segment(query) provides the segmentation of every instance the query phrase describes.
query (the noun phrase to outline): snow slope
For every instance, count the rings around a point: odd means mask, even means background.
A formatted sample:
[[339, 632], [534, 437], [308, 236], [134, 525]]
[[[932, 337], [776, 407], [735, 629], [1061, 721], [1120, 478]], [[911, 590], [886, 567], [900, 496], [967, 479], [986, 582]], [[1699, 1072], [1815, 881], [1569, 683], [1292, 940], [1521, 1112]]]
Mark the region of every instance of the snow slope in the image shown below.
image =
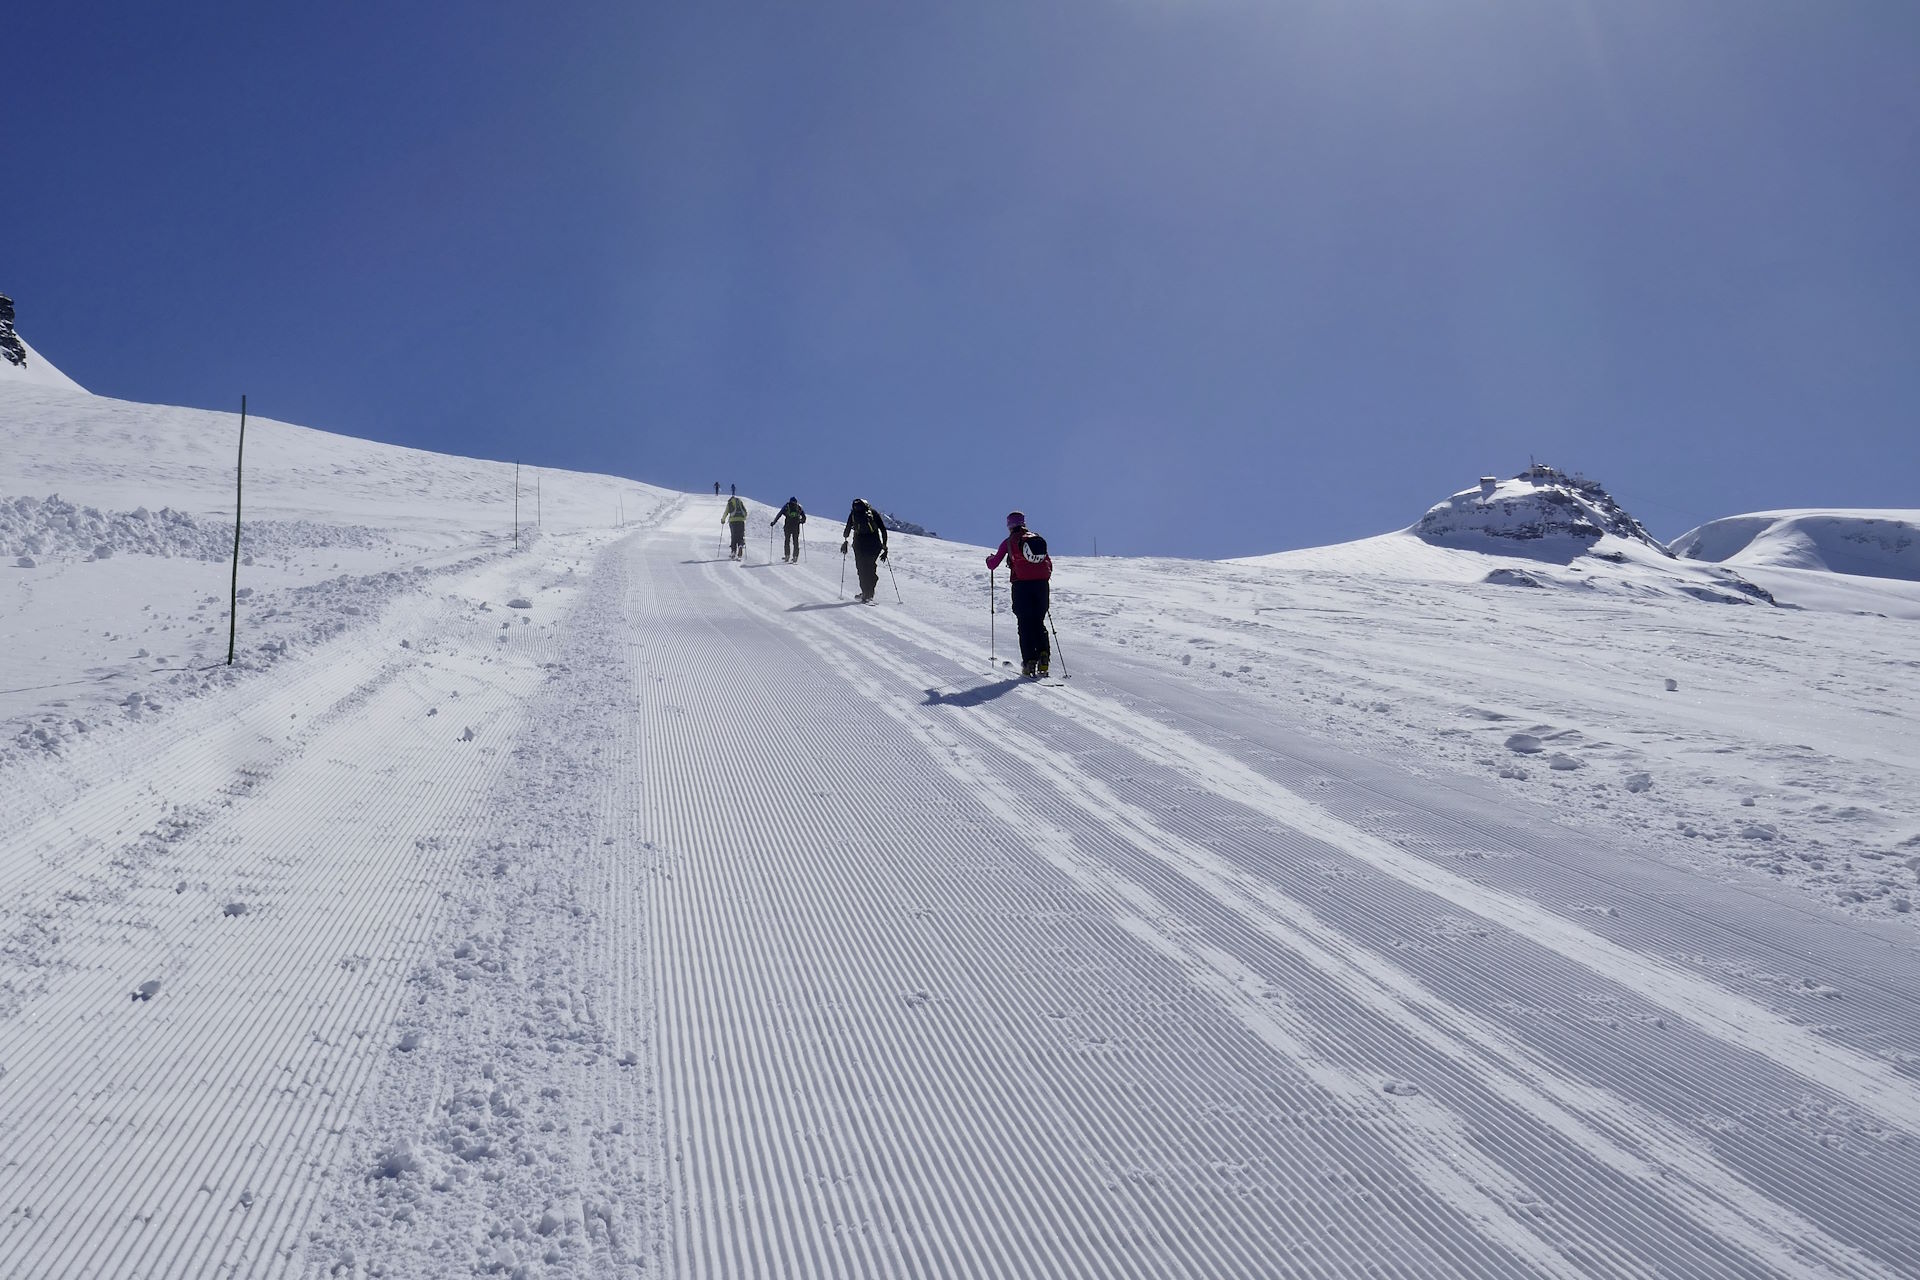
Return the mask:
[[1876, 614], [1920, 621], [1920, 511], [1808, 510], [1757, 513], [1716, 520], [1682, 535], [1672, 546], [1678, 556], [1723, 564], [1769, 589], [1780, 601], [1800, 607], [1832, 611]]
[[[368, 530], [373, 548], [292, 544], [280, 606], [311, 623], [327, 606], [300, 588], [385, 574], [380, 559], [419, 562], [331, 631], [293, 629], [275, 660], [0, 761], [0, 1275], [899, 1276], [1908, 1276], [1920, 1262], [1920, 970], [1907, 903], [1920, 853], [1920, 719], [1910, 625], [1891, 619], [1715, 605], [1601, 559], [1613, 587], [1527, 591], [1484, 581], [1468, 551], [1398, 535], [1287, 564], [1061, 560], [1055, 687], [1005, 678], [1009, 618], [988, 618], [983, 549], [898, 535], [881, 606], [848, 603], [831, 528], [796, 566], [724, 558], [712, 499], [547, 473], [547, 531], [514, 551], [499, 534], [499, 468], [273, 427], [264, 432], [262, 518]], [[221, 515], [211, 416], [119, 405], [81, 423], [44, 401], [25, 418], [0, 402], [12, 497], [48, 489], [105, 510]], [[175, 637], [169, 577], [125, 574], [86, 620], [143, 647]], [[16, 571], [10, 626], [84, 649], [78, 592], [41, 592], [39, 568]], [[62, 578], [219, 563], [131, 550], [56, 561]], [[16, 697], [29, 722], [77, 696], [65, 684]], [[49, 674], [85, 677], [89, 657], [42, 642]]]
[[1867, 511], [1826, 509], [1764, 512], [1723, 518], [1691, 530], [1672, 543], [1675, 554], [1691, 559], [1753, 567], [1807, 570], [1920, 582], [1920, 510]]
[[[13, 751], [31, 753], [232, 679], [226, 659], [238, 415], [144, 405], [35, 387], [16, 387], [0, 395], [6, 445], [0, 457], [0, 638], [9, 657], [0, 685], [0, 761]], [[297, 644], [322, 639], [451, 571], [512, 550], [516, 526], [515, 466], [380, 445], [253, 416], [246, 427], [240, 670], [273, 666]], [[615, 478], [522, 468], [518, 498], [520, 538], [614, 527], [659, 505], [661, 490]]]
[[73, 392], [84, 392], [84, 388], [41, 356], [16, 332], [15, 337], [25, 358], [23, 363], [18, 364], [0, 357], [0, 396], [7, 396], [13, 389], [31, 387]]

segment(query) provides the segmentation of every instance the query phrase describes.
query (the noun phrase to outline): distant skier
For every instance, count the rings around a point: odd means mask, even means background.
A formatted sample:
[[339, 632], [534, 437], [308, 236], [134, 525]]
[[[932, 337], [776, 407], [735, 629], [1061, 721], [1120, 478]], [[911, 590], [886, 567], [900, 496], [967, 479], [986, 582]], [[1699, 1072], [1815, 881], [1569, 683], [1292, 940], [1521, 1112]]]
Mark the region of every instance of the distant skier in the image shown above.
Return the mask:
[[997, 569], [1003, 560], [1008, 561], [1011, 581], [1012, 610], [1017, 620], [1022, 660], [1022, 675], [1031, 678], [1045, 677], [1049, 671], [1051, 652], [1045, 623], [1050, 607], [1050, 578], [1053, 567], [1045, 540], [1027, 528], [1024, 512], [1012, 511], [1006, 518], [1008, 536], [986, 561], [990, 571]]
[[729, 482], [729, 492], [730, 496], [737, 495], [737, 488], [735, 484]]
[[783, 548], [783, 563], [796, 562], [800, 557], [801, 529], [807, 518], [806, 513], [795, 497], [791, 497], [770, 522], [770, 526], [785, 521]]
[[860, 588], [859, 600], [872, 603], [878, 580], [878, 562], [888, 559], [887, 531], [881, 515], [863, 499], [855, 498], [843, 532], [842, 555], [846, 554], [851, 543], [858, 575]]
[[730, 496], [722, 517], [722, 523], [730, 525], [731, 543], [730, 559], [743, 560], [745, 554], [747, 509], [745, 503], [736, 496]]
[[719, 481], [714, 481], [714, 491], [715, 497], [719, 495], [721, 486]]

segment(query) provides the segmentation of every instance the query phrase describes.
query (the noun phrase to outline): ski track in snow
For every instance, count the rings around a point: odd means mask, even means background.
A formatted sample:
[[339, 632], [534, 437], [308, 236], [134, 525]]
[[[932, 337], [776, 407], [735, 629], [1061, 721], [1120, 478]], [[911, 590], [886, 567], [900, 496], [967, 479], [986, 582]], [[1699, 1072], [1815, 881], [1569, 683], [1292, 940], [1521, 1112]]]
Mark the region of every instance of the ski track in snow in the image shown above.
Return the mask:
[[1920, 970], [1909, 950], [1692, 879], [1629, 849], [1336, 750], [1138, 674], [1074, 637], [1085, 672], [1051, 689], [983, 675], [974, 619], [930, 577], [900, 569], [914, 609], [832, 605], [838, 561], [772, 566], [719, 559], [706, 503], [689, 503], [563, 573], [564, 549], [546, 548], [532, 623], [476, 605], [520, 592], [525, 562], [482, 564], [251, 688], [228, 690], [76, 757], [85, 787], [0, 799], [0, 1275], [1014, 1276], [1906, 1276], [1920, 1270]]

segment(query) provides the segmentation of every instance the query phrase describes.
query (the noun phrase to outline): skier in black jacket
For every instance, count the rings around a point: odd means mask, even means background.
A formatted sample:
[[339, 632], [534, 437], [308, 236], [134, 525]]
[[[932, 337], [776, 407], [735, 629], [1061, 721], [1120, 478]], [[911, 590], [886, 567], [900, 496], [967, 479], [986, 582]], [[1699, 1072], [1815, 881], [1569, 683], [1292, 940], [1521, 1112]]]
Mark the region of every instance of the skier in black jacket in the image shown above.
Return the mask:
[[770, 526], [785, 521], [783, 549], [783, 562], [791, 563], [800, 559], [801, 528], [808, 517], [795, 497], [791, 497], [770, 522]]
[[859, 600], [872, 603], [878, 582], [878, 562], [887, 559], [887, 531], [881, 515], [863, 499], [855, 498], [843, 534], [842, 555], [846, 554], [851, 543], [860, 585]]

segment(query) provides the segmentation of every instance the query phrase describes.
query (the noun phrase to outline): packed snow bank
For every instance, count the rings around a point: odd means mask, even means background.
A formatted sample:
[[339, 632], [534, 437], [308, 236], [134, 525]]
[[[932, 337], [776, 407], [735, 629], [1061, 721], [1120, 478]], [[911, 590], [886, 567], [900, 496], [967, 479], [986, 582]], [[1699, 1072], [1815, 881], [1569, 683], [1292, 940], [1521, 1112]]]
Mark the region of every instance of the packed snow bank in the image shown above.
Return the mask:
[[1920, 582], [1920, 510], [1803, 509], [1753, 513], [1719, 519], [1695, 528], [1674, 541], [1672, 551], [1684, 558], [1748, 568], [1809, 570]]
[[[16, 567], [33, 568], [52, 559], [102, 560], [118, 553], [227, 561], [235, 548], [232, 520], [211, 521], [165, 507], [153, 512], [142, 506], [130, 512], [104, 512], [92, 507], [79, 507], [56, 496], [0, 499], [0, 554], [13, 559]], [[244, 550], [250, 561], [254, 556], [342, 546], [369, 549], [386, 541], [376, 531], [362, 526], [332, 525], [303, 520], [249, 520], [245, 530]]]

